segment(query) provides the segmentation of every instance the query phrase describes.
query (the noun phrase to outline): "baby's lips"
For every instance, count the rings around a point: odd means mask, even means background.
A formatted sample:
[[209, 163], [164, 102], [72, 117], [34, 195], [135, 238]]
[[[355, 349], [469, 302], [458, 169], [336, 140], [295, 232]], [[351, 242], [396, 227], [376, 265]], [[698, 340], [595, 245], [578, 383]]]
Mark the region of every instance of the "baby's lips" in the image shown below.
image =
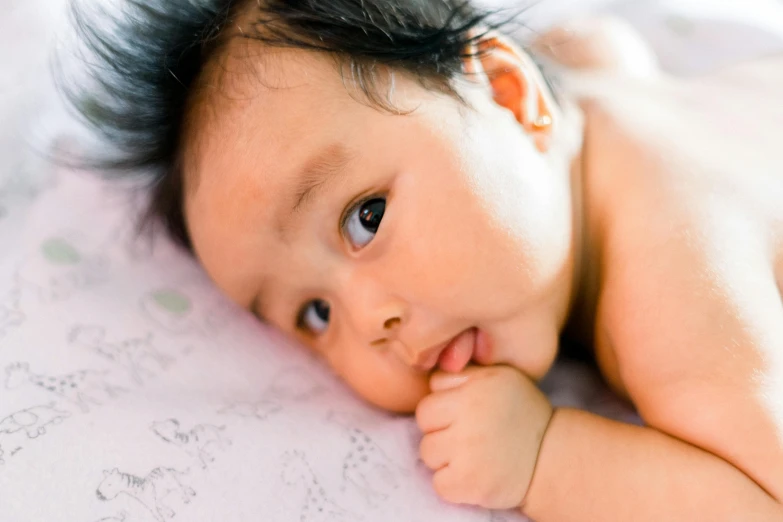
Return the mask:
[[477, 331], [475, 341], [475, 347], [473, 355], [473, 359], [477, 364], [486, 366], [493, 364], [493, 351], [489, 336], [485, 330], [482, 329]]
[[476, 329], [471, 329], [464, 332], [450, 343], [447, 347], [441, 354], [438, 362], [439, 368], [443, 371], [450, 373], [460, 373], [466, 368], [474, 354], [476, 338]]

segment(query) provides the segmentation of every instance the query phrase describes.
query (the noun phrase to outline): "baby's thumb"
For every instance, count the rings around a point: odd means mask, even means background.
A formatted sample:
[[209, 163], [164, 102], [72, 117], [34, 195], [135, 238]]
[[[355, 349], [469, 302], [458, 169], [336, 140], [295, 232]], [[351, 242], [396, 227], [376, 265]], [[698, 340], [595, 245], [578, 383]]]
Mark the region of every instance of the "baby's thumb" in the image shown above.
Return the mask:
[[430, 379], [430, 388], [432, 392], [446, 391], [452, 389], [458, 388], [466, 383], [470, 378], [470, 376], [464, 373], [454, 374], [456, 373], [436, 372]]

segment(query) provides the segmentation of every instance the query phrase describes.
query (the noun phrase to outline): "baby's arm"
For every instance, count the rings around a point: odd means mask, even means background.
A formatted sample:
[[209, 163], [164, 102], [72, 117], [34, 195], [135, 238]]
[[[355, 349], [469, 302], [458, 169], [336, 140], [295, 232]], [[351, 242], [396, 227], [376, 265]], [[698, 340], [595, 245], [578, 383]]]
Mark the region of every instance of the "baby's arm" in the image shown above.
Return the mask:
[[738, 469], [715, 455], [651, 428], [621, 424], [582, 411], [565, 409], [556, 411], [547, 431], [525, 507], [525, 514], [540, 522], [593, 520], [610, 521], [685, 521], [706, 520], [767, 521], [783, 519], [783, 507]]
[[[733, 293], [721, 290], [728, 283], [714, 278], [707, 287], [702, 277], [727, 277], [731, 270], [704, 271], [697, 261], [668, 256], [658, 251], [659, 266], [651, 264], [651, 252], [641, 252], [641, 259], [629, 259], [627, 273], [616, 273], [613, 279], [627, 292], [610, 289], [605, 299], [618, 314], [612, 332], [627, 387], [644, 418], [657, 428], [629, 426], [575, 410], [548, 410], [542, 393], [518, 371], [501, 367], [477, 367], [456, 376], [434, 376], [433, 394], [423, 400], [416, 415], [423, 432], [422, 460], [435, 471], [435, 488], [446, 500], [495, 508], [522, 506], [525, 513], [538, 522], [595, 520], [606, 521], [782, 520], [783, 457], [776, 431], [765, 416], [758, 385], [767, 368], [759, 353], [771, 353], [783, 346], [783, 323], [780, 319], [780, 296], [764, 277], [734, 280]], [[746, 259], [740, 273], [764, 274]], [[637, 266], [647, 265], [646, 277], [639, 280]], [[648, 268], [652, 265], [668, 273], [668, 279]], [[671, 266], [684, 268], [672, 274]]]
[[[529, 491], [527, 511], [536, 520], [783, 520], [783, 452], [780, 421], [774, 402], [783, 376], [774, 362], [783, 350], [783, 307], [764, 244], [765, 232], [756, 227], [738, 228], [735, 214], [710, 213], [682, 219], [657, 201], [613, 227], [614, 252], [622, 262], [611, 262], [602, 292], [600, 315], [601, 343], [612, 347], [625, 388], [650, 427], [626, 426], [582, 412], [566, 410], [556, 412], [543, 441], [538, 466]], [[649, 220], [650, 215], [665, 216], [656, 223]]]
[[433, 393], [421, 402], [417, 411], [417, 422], [424, 433], [420, 452], [422, 461], [435, 472], [433, 482], [436, 492], [447, 501], [498, 509], [521, 507], [525, 514], [539, 522], [626, 521], [680, 521], [715, 520], [760, 521], [783, 520], [783, 507], [737, 467], [709, 452], [652, 428], [632, 426], [612, 421], [581, 411], [565, 409], [552, 412], [546, 399], [531, 380], [509, 366], [471, 367], [460, 374], [436, 374], [432, 381]]

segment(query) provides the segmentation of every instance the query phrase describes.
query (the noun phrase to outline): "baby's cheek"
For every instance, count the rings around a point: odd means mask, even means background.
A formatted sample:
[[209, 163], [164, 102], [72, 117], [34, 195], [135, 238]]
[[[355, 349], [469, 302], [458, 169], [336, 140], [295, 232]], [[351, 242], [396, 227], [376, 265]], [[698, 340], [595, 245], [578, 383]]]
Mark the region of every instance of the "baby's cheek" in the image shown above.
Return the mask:
[[429, 394], [428, 379], [412, 379], [408, 382], [400, 382], [392, 384], [383, 385], [375, 384], [368, 392], [363, 398], [372, 404], [380, 408], [391, 412], [403, 414], [413, 414], [419, 402]]
[[398, 413], [408, 414], [414, 412], [418, 404], [429, 392], [429, 381], [427, 375], [413, 370], [402, 365], [382, 364], [363, 365], [354, 363], [340, 367], [333, 367], [336, 372], [353, 391], [362, 399], [382, 409]]

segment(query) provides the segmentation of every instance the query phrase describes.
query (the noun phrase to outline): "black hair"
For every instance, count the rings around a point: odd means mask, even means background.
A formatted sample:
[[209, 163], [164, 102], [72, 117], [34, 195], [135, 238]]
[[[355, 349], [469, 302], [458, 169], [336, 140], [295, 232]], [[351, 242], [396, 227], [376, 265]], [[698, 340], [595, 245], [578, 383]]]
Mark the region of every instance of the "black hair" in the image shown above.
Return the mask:
[[491, 13], [477, 9], [466, 0], [123, 0], [123, 10], [107, 24], [87, 15], [83, 7], [73, 4], [73, 17], [79, 37], [90, 53], [89, 86], [63, 86], [66, 96], [89, 126], [114, 147], [113, 153], [95, 159], [93, 165], [107, 172], [143, 177], [152, 192], [142, 224], [160, 220], [178, 243], [191, 248], [183, 211], [182, 135], [194, 93], [206, 65], [217, 57], [226, 41], [227, 30], [236, 26], [237, 17], [251, 14], [254, 21], [241, 35], [271, 46], [304, 49], [331, 54], [349, 68], [368, 101], [382, 109], [390, 109], [376, 87], [378, 71], [384, 67], [408, 73], [424, 85], [454, 93], [452, 81], [462, 73], [462, 65], [468, 45], [484, 35], [480, 33], [497, 27], [487, 21]]

